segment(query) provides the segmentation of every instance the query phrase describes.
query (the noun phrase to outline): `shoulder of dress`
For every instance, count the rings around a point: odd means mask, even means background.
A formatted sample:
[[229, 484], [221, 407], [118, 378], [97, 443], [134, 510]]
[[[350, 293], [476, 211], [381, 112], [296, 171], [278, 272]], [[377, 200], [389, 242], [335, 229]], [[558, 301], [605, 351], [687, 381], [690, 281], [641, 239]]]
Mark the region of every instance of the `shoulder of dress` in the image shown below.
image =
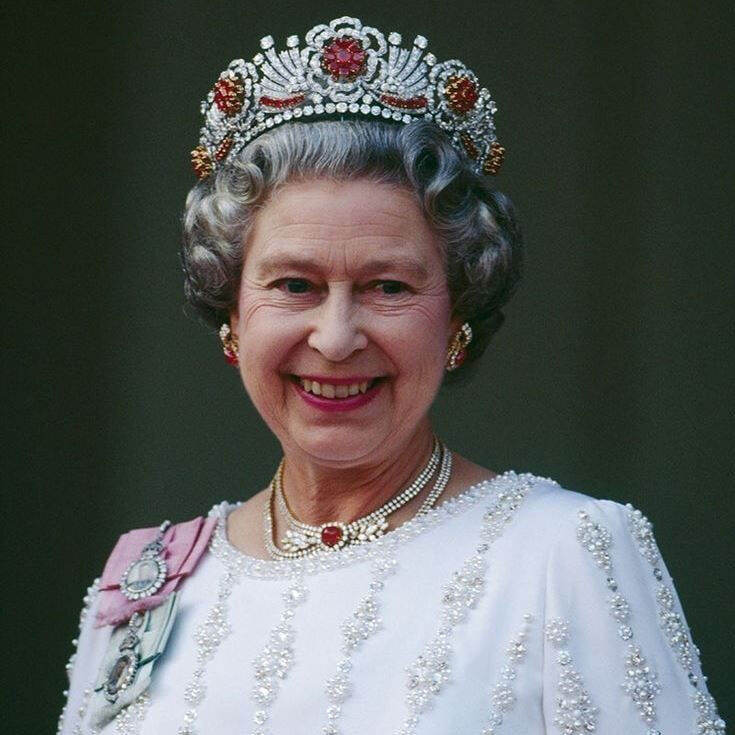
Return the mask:
[[[161, 527], [140, 528], [129, 531], [120, 536], [105, 564], [99, 586], [101, 599], [97, 615], [97, 625], [118, 624], [128, 619], [134, 612], [154, 608], [179, 587], [184, 579], [192, 574], [207, 548], [219, 518], [219, 514], [211, 513], [206, 517], [200, 516], [185, 522], [168, 525], [161, 535]], [[123, 594], [121, 587], [123, 577], [144, 555], [161, 560], [161, 584], [156, 586], [155, 593], [135, 599]], [[151, 554], [150, 545], [160, 540], [155, 553]]]
[[565, 488], [549, 478], [533, 477], [531, 489], [524, 501], [524, 508], [519, 514], [516, 522], [520, 532], [526, 537], [541, 540], [550, 545], [565, 539], [575, 539], [579, 528], [585, 522], [597, 523], [614, 530], [632, 530], [635, 524], [648, 523], [647, 519], [631, 505], [605, 499], [599, 499], [583, 493]]

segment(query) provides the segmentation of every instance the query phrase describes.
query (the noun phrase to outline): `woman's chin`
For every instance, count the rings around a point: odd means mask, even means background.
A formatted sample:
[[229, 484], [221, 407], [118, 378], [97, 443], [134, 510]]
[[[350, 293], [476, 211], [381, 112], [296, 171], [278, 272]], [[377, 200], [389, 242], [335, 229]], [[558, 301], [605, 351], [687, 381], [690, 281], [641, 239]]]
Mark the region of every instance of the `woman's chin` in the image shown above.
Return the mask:
[[295, 436], [291, 437], [299, 451], [309, 456], [311, 460], [323, 464], [336, 467], [343, 466], [355, 466], [370, 458], [374, 461], [376, 451], [385, 438], [372, 430], [362, 431], [356, 428], [334, 427], [312, 427], [307, 434], [300, 439]]

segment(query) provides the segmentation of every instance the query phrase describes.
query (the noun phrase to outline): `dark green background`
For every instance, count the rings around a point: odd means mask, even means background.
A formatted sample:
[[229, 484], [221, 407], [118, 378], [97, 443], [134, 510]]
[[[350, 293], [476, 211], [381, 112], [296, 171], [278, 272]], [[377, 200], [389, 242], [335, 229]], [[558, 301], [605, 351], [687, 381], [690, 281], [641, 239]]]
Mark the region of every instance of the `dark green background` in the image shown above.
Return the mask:
[[249, 404], [233, 370], [224, 364], [216, 337], [183, 316], [177, 253], [180, 209], [193, 178], [187, 161], [200, 124], [198, 104], [229, 59], [254, 54], [260, 36], [270, 32], [280, 41], [340, 14], [351, 13], [384, 30], [426, 34], [439, 58], [459, 56], [474, 68], [499, 102], [498, 131], [510, 154], [497, 184], [515, 200], [525, 225], [528, 276], [474, 382], [442, 393], [435, 410], [437, 429], [453, 448], [497, 470], [512, 468], [548, 475], [591, 495], [632, 502], [654, 519], [660, 545], [677, 585], [723, 717], [735, 714], [732, 687], [732, 595], [734, 275], [732, 212], [733, 148], [732, 3], [674, 2], [449, 2], [434, 6], [421, 2], [178, 2], [19, 5], [4, 14], [7, 90], [4, 96], [4, 302], [11, 307], [3, 339], [8, 434], [2, 446], [8, 454], [4, 584], [6, 696], [3, 731], [50, 732], [62, 702], [63, 674], [83, 589], [98, 573], [118, 534], [131, 527], [187, 519], [222, 499], [243, 499], [268, 481], [280, 454]]

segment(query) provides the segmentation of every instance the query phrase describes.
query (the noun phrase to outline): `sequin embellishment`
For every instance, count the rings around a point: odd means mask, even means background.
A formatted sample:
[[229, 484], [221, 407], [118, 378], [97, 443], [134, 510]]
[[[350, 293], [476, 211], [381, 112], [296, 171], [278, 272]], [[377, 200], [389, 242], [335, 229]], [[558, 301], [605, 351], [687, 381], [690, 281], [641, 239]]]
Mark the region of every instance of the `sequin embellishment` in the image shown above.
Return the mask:
[[560, 668], [554, 723], [562, 735], [587, 735], [596, 730], [596, 716], [598, 711], [584, 686], [581, 676], [574, 666], [572, 656], [568, 648], [569, 630], [568, 623], [559, 617], [547, 621], [545, 627], [546, 640], [553, 645], [557, 651], [557, 662]]
[[534, 478], [526, 475], [521, 485], [512, 477], [501, 484], [497, 495], [484, 516], [480, 544], [475, 551], [454, 574], [450, 582], [445, 586], [441, 600], [442, 606], [438, 631], [407, 671], [407, 702], [409, 713], [399, 735], [412, 735], [418, 726], [420, 715], [432, 706], [436, 698], [451, 678], [451, 640], [454, 628], [464, 620], [476, 605], [484, 590], [486, 565], [485, 557], [492, 543], [503, 531], [528, 493]]
[[[206, 693], [206, 665], [214, 656], [222, 642], [232, 631], [228, 619], [228, 599], [235, 584], [240, 576], [231, 570], [226, 570], [219, 579], [217, 597], [205, 620], [197, 629], [195, 635], [197, 665], [184, 691], [184, 700], [187, 705], [182, 722], [177, 731], [178, 735], [195, 735], [196, 731], [194, 725], [198, 715], [198, 709]], [[214, 543], [214, 536], [210, 544]]]
[[516, 702], [516, 696], [513, 685], [517, 675], [517, 667], [525, 658], [527, 652], [526, 643], [530, 625], [533, 621], [533, 616], [525, 613], [523, 626], [515, 638], [511, 641], [506, 650], [509, 663], [502, 668], [491, 693], [491, 707], [487, 720], [487, 726], [481, 731], [481, 735], [500, 735], [500, 728], [503, 723], [504, 714], [512, 710]]
[[[207, 693], [206, 682], [207, 666], [230, 631], [228, 600], [235, 586], [246, 576], [260, 579], [305, 581], [308, 575], [324, 572], [362, 561], [374, 563], [374, 575], [368, 596], [362, 600], [352, 618], [348, 618], [342, 628], [343, 651], [354, 650], [380, 628], [377, 593], [382, 589], [382, 577], [392, 570], [391, 552], [426, 531], [465, 511], [483, 499], [488, 499], [490, 510], [486, 513], [477, 554], [481, 556], [512, 516], [515, 509], [537, 477], [510, 471], [493, 479], [468, 488], [465, 492], [371, 543], [301, 559], [278, 561], [258, 560], [243, 554], [229, 544], [226, 532], [226, 518], [232, 507], [225, 502], [211, 511], [220, 518], [210, 541], [211, 554], [222, 563], [223, 569], [219, 582], [217, 597], [206, 619], [196, 632], [197, 663], [183, 694], [187, 709], [176, 735], [196, 735], [195, 725], [200, 707]], [[329, 702], [326, 719], [336, 728], [342, 706], [334, 700], [345, 700], [351, 692], [349, 677], [351, 662], [347, 656], [327, 683]], [[259, 705], [254, 714], [255, 733], [264, 732], [272, 701], [267, 706]], [[444, 592], [459, 592], [458, 600], [471, 600], [456, 577]], [[448, 648], [434, 650], [439, 655], [449, 652]], [[282, 671], [285, 675], [288, 667], [284, 658]], [[381, 559], [389, 566], [381, 568]], [[261, 694], [267, 701], [268, 691]], [[286, 612], [289, 619], [294, 610]]]
[[274, 702], [279, 690], [279, 682], [285, 679], [294, 662], [293, 644], [295, 639], [293, 620], [297, 608], [307, 599], [307, 591], [302, 578], [296, 578], [282, 594], [284, 606], [279, 621], [271, 631], [267, 642], [263, 650], [253, 662], [255, 683], [250, 696], [257, 707], [253, 717], [254, 729], [251, 735], [266, 735], [268, 731], [266, 723], [269, 717], [269, 707]]
[[[633, 630], [629, 623], [630, 609], [627, 600], [619, 591], [619, 586], [613, 575], [613, 567], [610, 551], [613, 542], [611, 534], [607, 528], [593, 521], [585, 511], [579, 510], [578, 515], [577, 539], [590, 554], [598, 567], [607, 574], [606, 584], [608, 589], [614, 593], [607, 598], [610, 615], [619, 623], [618, 636], [624, 641], [630, 641], [633, 637]], [[630, 643], [627, 650], [625, 660], [625, 678], [621, 686], [631, 699], [649, 729], [646, 735], [657, 735], [658, 731], [652, 728], [656, 718], [655, 700], [661, 689], [656, 672], [649, 665], [640, 648]]]
[[696, 671], [701, 669], [698, 653], [682, 615], [677, 608], [673, 588], [664, 582], [664, 573], [661, 567], [661, 557], [653, 532], [653, 525], [642, 512], [627, 503], [626, 507], [629, 529], [640, 554], [650, 564], [655, 584], [660, 624], [668, 643], [686, 674], [689, 682], [694, 687], [693, 702], [697, 717], [697, 735], [721, 735], [725, 733], [726, 723], [719, 717], [715, 703], [710, 694], [700, 689], [700, 681]]
[[350, 674], [352, 667], [351, 654], [380, 629], [382, 623], [378, 615], [379, 609], [379, 593], [383, 589], [386, 579], [396, 571], [397, 560], [387, 555], [379, 555], [371, 564], [371, 578], [369, 594], [360, 601], [356, 610], [341, 625], [343, 658], [339, 662], [335, 674], [327, 681], [326, 692], [329, 703], [327, 710], [327, 724], [323, 729], [324, 735], [339, 735], [338, 722], [341, 715], [343, 702], [350, 696], [352, 689]]

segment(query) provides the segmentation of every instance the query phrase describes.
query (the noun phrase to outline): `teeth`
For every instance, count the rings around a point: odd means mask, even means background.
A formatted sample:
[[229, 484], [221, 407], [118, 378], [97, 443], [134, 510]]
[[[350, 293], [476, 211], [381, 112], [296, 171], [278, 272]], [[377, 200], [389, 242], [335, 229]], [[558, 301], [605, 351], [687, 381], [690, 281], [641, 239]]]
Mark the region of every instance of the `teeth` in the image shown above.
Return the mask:
[[300, 379], [300, 383], [304, 390], [315, 395], [321, 396], [332, 399], [336, 398], [339, 399], [366, 393], [370, 381], [366, 381], [359, 383], [353, 383], [349, 385], [335, 385], [326, 383], [322, 384], [316, 381], [308, 379]]

